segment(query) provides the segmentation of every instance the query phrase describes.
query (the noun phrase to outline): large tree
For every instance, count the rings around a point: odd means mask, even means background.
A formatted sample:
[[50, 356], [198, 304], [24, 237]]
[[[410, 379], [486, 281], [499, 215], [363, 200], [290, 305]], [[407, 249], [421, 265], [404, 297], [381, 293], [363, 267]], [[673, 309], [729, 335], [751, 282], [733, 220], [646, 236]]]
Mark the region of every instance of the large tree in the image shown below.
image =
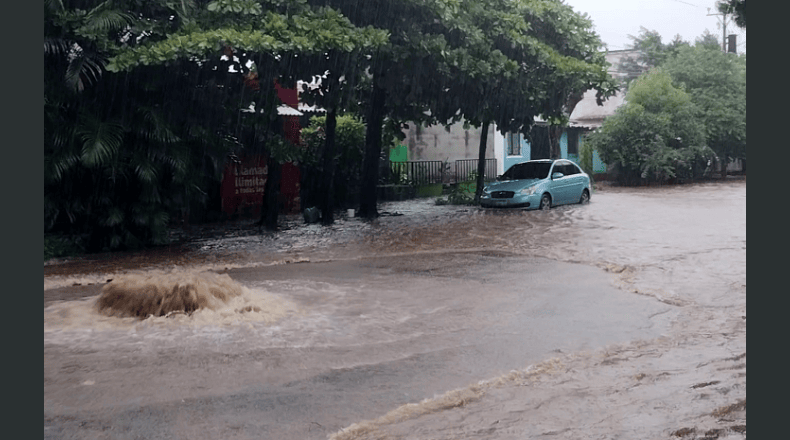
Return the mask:
[[191, 63], [179, 63], [172, 66], [146, 66], [121, 74], [107, 73], [107, 61], [122, 47], [135, 47], [147, 39], [156, 40], [177, 29], [192, 15], [194, 4], [188, 1], [175, 6], [163, 1], [138, 2], [130, 1], [67, 1], [46, 1], [44, 58], [45, 66], [45, 224], [49, 230], [64, 232], [81, 239], [83, 245], [90, 250], [111, 249], [163, 242], [170, 218], [187, 214], [191, 201], [206, 200], [208, 183], [217, 173], [225, 149], [236, 143], [223, 128], [227, 126], [228, 114], [223, 112], [224, 94], [216, 93], [218, 86], [226, 86], [209, 69], [218, 66], [218, 59], [206, 69]]
[[[483, 187], [486, 132], [489, 124], [495, 123], [499, 131], [528, 133], [537, 115], [552, 123], [554, 131], [566, 123], [569, 115], [585, 90], [596, 89], [599, 103], [618, 89], [606, 71], [604, 55], [599, 51], [602, 45], [599, 37], [592, 31], [592, 22], [584, 15], [580, 15], [562, 2], [546, 0], [521, 4], [510, 2], [495, 2], [494, 13], [488, 8], [470, 6], [464, 9], [471, 16], [470, 21], [478, 23], [490, 45], [488, 49], [495, 67], [493, 75], [466, 75], [471, 84], [467, 83], [459, 102], [459, 116], [483, 128], [478, 158], [477, 188], [475, 200], [479, 200]], [[558, 150], [559, 137], [555, 136], [555, 146]], [[503, 60], [495, 59], [498, 54], [502, 54]]]
[[632, 42], [630, 49], [636, 51], [637, 55], [623, 57], [617, 69], [626, 73], [623, 78], [623, 82], [626, 87], [635, 79], [652, 68], [661, 66], [669, 59], [675, 55], [681, 47], [685, 47], [691, 44], [683, 39], [680, 35], [676, 35], [670, 43], [663, 43], [661, 35], [656, 30], [649, 30], [640, 26], [640, 32], [638, 36], [628, 35]]
[[[590, 30], [592, 22], [575, 13], [560, 1], [544, 0], [517, 2], [502, 0], [473, 1], [423, 0], [368, 1], [350, 0], [329, 0], [332, 6], [342, 11], [358, 26], [370, 25], [390, 31], [389, 44], [373, 54], [369, 71], [372, 76], [369, 104], [368, 134], [360, 212], [364, 217], [375, 217], [378, 162], [381, 152], [381, 127], [385, 117], [394, 122], [409, 121], [430, 124], [450, 124], [462, 120], [485, 129], [494, 122], [503, 130], [526, 131], [538, 114], [561, 115], [569, 96], [597, 86], [602, 88], [607, 79], [603, 58], [598, 52], [600, 41]], [[485, 153], [485, 131], [480, 150]]]
[[[333, 9], [322, 6], [312, 7], [302, 1], [215, 0], [210, 3], [195, 24], [183, 26], [178, 32], [168, 35], [166, 39], [141, 47], [128, 49], [113, 58], [111, 67], [116, 70], [133, 68], [146, 63], [166, 64], [180, 60], [202, 60], [220, 55], [223, 50], [232, 50], [237, 76], [249, 74], [249, 64], [253, 63], [263, 84], [256, 93], [248, 93], [238, 102], [241, 107], [253, 100], [268, 120], [259, 125], [264, 128], [261, 145], [267, 149], [267, 142], [277, 142], [276, 133], [266, 132], [265, 127], [275, 127], [277, 101], [273, 98], [269, 80], [278, 80], [285, 86], [294, 86], [296, 81], [318, 75], [323, 77], [316, 102], [327, 108], [326, 139], [323, 168], [325, 185], [321, 205], [324, 223], [332, 223], [332, 189], [335, 156], [334, 145], [335, 119], [361, 71], [357, 60], [387, 41], [387, 33], [370, 27], [356, 27], [345, 17]], [[275, 150], [269, 148], [271, 176], [267, 185], [270, 189], [266, 204], [264, 224], [270, 229], [276, 229], [276, 206], [277, 170], [284, 157], [275, 157]], [[225, 70], [224, 75], [232, 75]]]
[[725, 53], [718, 49], [700, 46], [682, 48], [675, 57], [665, 63], [664, 68], [671, 76], [674, 84], [687, 92], [700, 111], [696, 117], [704, 124], [706, 144], [714, 150], [721, 160], [723, 178], [726, 174], [726, 166], [731, 158], [746, 158], [746, 60], [744, 55]]
[[701, 176], [709, 160], [714, 157], [713, 151], [705, 145], [704, 125], [697, 117], [698, 109], [689, 94], [673, 85], [670, 75], [660, 68], [656, 68], [638, 78], [626, 94], [626, 104], [617, 109], [616, 113], [605, 120], [601, 128], [589, 135], [588, 141], [593, 148], [600, 152], [603, 161], [620, 167], [620, 180], [624, 183], [633, 184], [641, 182], [663, 182], [673, 178], [692, 178]]

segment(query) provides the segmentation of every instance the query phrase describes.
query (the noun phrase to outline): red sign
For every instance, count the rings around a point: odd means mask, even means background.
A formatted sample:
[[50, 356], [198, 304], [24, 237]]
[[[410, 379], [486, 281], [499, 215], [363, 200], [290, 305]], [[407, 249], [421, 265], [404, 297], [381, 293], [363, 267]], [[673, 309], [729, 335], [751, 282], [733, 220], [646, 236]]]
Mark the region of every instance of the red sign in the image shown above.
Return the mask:
[[221, 186], [222, 210], [230, 215], [239, 214], [246, 216], [259, 216], [268, 172], [265, 156], [255, 156], [242, 158], [240, 162], [231, 162], [226, 165]]
[[[244, 217], [260, 217], [266, 181], [268, 176], [267, 157], [263, 155], [255, 155], [242, 158], [238, 161], [228, 163], [225, 168], [221, 188], [222, 211], [230, 216], [237, 214]], [[281, 212], [290, 213], [300, 212], [300, 171], [298, 167], [290, 162], [282, 165], [279, 194], [277, 203]], [[300, 126], [298, 117], [292, 116], [283, 116], [283, 124], [285, 136], [293, 145], [298, 145], [300, 136]], [[274, 86], [281, 101], [294, 108], [298, 108], [298, 94], [296, 90], [283, 88], [275, 81]], [[257, 78], [253, 78], [257, 82]]]

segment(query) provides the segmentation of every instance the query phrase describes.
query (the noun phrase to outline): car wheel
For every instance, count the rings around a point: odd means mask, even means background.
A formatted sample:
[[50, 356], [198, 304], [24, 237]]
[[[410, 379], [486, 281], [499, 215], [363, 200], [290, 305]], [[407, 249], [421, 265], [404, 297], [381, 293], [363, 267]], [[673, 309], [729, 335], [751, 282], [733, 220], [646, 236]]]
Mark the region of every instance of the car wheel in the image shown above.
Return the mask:
[[551, 196], [548, 194], [543, 194], [542, 199], [541, 197], [540, 205], [539, 209], [544, 210], [549, 210], [551, 207]]
[[590, 195], [588, 190], [586, 189], [584, 189], [579, 202], [580, 204], [584, 204], [589, 203], [590, 199]]

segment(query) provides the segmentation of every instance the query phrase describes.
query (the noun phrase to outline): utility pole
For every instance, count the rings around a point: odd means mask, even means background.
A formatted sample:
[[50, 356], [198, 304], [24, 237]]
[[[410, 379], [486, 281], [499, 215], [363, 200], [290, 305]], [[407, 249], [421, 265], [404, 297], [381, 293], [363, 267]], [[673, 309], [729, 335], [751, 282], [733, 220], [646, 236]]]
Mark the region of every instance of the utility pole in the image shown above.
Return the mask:
[[718, 16], [720, 15], [724, 17], [721, 21], [722, 25], [722, 51], [727, 54], [727, 37], [726, 33], [727, 21], [727, 13], [714, 14], [710, 14], [710, 9], [712, 8], [707, 8], [708, 13], [707, 16]]

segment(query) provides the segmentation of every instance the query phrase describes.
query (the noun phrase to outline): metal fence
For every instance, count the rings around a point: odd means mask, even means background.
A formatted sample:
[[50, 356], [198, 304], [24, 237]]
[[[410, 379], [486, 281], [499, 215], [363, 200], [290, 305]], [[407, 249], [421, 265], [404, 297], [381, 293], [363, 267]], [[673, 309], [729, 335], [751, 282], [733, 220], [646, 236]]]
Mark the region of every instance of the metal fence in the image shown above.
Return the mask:
[[[478, 159], [455, 160], [455, 182], [461, 182], [470, 180], [477, 174], [478, 166]], [[484, 181], [493, 181], [497, 176], [497, 161], [495, 158], [485, 159]]]
[[405, 162], [390, 162], [390, 183], [396, 184], [417, 186], [421, 185], [439, 183], [445, 183], [449, 176], [449, 171], [445, 162], [439, 161], [409, 161]]
[[[389, 175], [385, 180], [390, 184], [415, 186], [440, 183], [454, 183], [467, 181], [473, 179], [477, 171], [478, 159], [465, 159], [452, 162], [434, 161], [422, 161], [390, 162]], [[486, 159], [484, 180], [488, 181], [495, 180], [497, 173], [497, 164], [496, 159]]]

